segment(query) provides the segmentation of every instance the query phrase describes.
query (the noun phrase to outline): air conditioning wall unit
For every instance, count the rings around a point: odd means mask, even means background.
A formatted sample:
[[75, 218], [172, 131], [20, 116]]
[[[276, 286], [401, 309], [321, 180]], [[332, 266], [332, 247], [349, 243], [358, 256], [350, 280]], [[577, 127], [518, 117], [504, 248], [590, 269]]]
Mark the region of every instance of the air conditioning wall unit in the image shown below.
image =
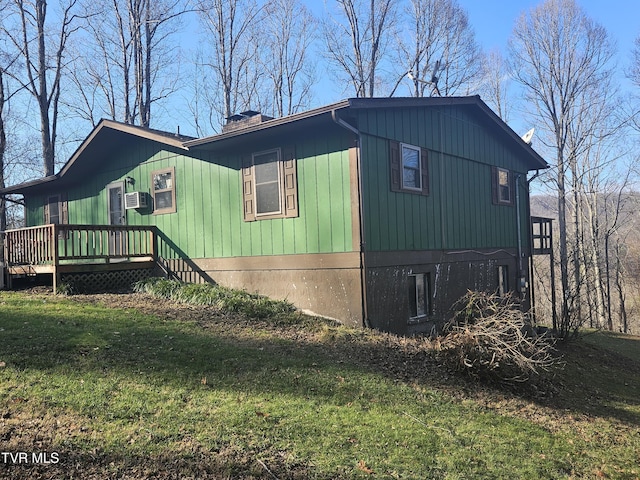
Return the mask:
[[148, 200], [148, 196], [146, 192], [131, 192], [129, 193], [125, 193], [125, 209], [142, 209], [147, 208], [149, 204]]

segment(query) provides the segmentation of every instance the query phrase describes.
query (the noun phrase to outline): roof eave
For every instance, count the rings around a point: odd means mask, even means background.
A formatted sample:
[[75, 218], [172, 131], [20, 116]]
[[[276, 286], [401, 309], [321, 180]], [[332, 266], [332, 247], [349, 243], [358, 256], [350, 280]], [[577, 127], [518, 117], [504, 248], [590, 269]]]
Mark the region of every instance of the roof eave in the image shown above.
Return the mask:
[[283, 126], [329, 113], [333, 111], [346, 108], [350, 106], [350, 100], [344, 100], [339, 102], [311, 110], [265, 121], [261, 123], [236, 130], [186, 142], [182, 145], [188, 149], [245, 135], [274, 128]]
[[57, 174], [29, 181], [0, 190], [0, 194], [6, 194], [21, 193], [25, 190], [30, 190], [60, 179], [64, 177], [69, 170], [88, 148], [99, 134], [104, 130], [108, 130], [119, 132], [154, 141], [169, 146], [181, 149], [185, 151], [189, 149], [184, 145], [186, 140], [192, 138], [185, 136], [177, 136], [173, 137], [168, 134], [162, 134], [158, 131], [151, 130], [141, 127], [110, 120], [102, 119], [80, 145], [63, 166]]
[[59, 176], [63, 176], [92, 142], [95, 138], [102, 130], [107, 129], [132, 135], [154, 141], [177, 148], [188, 150], [184, 145], [184, 138], [177, 137], [173, 138], [166, 135], [162, 135], [151, 130], [132, 125], [105, 119], [102, 119], [85, 140], [81, 144], [62, 168], [58, 174]]

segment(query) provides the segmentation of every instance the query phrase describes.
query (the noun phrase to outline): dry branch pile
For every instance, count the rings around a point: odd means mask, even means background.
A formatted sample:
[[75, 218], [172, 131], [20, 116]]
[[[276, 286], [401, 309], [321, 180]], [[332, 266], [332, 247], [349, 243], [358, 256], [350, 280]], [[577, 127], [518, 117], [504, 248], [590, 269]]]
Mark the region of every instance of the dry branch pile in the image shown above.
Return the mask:
[[455, 316], [444, 327], [443, 335], [437, 340], [437, 347], [441, 361], [455, 370], [465, 372], [474, 377], [496, 379], [502, 382], [527, 382], [544, 371], [548, 371], [559, 363], [554, 347], [555, 340], [546, 335], [537, 335], [531, 327], [526, 313], [521, 310], [518, 303], [512, 298], [487, 293], [470, 291], [454, 305]]

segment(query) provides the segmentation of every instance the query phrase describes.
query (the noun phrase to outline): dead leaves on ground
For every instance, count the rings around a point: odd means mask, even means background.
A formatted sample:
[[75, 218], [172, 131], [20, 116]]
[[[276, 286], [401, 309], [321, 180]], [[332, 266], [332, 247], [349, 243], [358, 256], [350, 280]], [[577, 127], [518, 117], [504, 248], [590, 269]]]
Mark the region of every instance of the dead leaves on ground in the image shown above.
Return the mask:
[[359, 460], [357, 464], [358, 471], [359, 470], [371, 475], [375, 474], [375, 471], [368, 467], [364, 461], [363, 460]]

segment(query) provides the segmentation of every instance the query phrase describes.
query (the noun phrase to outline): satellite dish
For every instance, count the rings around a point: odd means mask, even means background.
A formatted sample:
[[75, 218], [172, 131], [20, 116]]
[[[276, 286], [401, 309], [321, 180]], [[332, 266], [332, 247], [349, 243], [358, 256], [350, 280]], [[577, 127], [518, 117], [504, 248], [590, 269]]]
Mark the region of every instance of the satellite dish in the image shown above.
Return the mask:
[[535, 130], [535, 128], [532, 128], [523, 135], [522, 135], [521, 139], [527, 144], [530, 145], [532, 144], [532, 140]]

